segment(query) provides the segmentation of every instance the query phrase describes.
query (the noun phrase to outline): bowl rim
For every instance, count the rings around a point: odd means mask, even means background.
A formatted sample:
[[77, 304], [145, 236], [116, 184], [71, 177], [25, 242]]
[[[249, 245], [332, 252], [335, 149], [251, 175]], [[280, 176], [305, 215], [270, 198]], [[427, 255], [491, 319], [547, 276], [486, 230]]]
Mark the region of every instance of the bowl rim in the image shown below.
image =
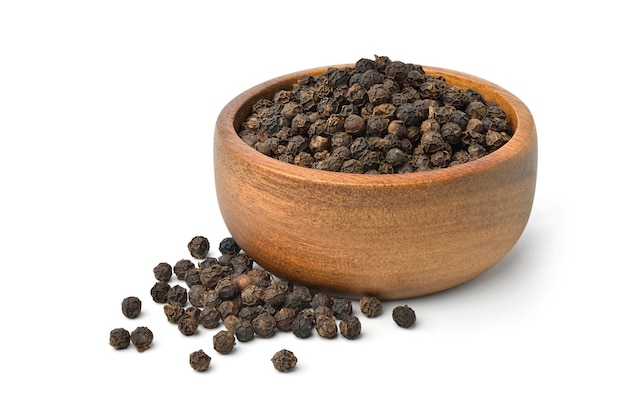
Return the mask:
[[531, 113], [525, 104], [516, 96], [507, 90], [485, 79], [466, 73], [439, 67], [421, 66], [428, 75], [443, 76], [449, 84], [455, 85], [455, 81], [465, 80], [481, 88], [471, 87], [485, 96], [485, 100], [492, 101], [511, 110], [506, 110], [507, 118], [514, 126], [514, 133], [506, 144], [494, 151], [475, 160], [454, 166], [418, 172], [386, 174], [345, 173], [321, 170], [291, 164], [265, 155], [246, 144], [239, 135], [234, 121], [242, 114], [244, 107], [252, 104], [262, 97], [268, 97], [268, 90], [274, 93], [284, 87], [291, 87], [301, 75], [316, 75], [324, 73], [330, 68], [342, 69], [354, 66], [354, 63], [324, 66], [293, 72], [273, 78], [249, 88], [238, 95], [225, 105], [217, 118], [214, 139], [216, 145], [218, 141], [224, 146], [230, 149], [233, 155], [262, 170], [308, 183], [321, 183], [372, 187], [377, 186], [383, 187], [434, 183], [452, 180], [488, 171], [513, 158], [533, 143], [536, 132], [534, 121]]

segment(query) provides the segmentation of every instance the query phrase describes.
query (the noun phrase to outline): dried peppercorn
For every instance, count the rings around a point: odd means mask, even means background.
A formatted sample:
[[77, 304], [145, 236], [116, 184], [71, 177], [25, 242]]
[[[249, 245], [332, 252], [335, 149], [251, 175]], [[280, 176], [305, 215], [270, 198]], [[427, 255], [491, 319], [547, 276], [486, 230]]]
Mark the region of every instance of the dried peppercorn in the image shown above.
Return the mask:
[[111, 329], [109, 339], [109, 344], [117, 350], [123, 349], [127, 348], [130, 344], [131, 339], [130, 338], [130, 332], [123, 328], [116, 328], [112, 330]]
[[327, 293], [319, 292], [320, 293], [315, 293], [312, 297], [311, 303], [311, 307], [314, 309], [318, 307], [319, 306], [325, 306], [330, 307], [332, 303], [332, 299]]
[[234, 328], [239, 319], [236, 315], [230, 315], [226, 316], [223, 320], [224, 325], [226, 329], [227, 330], [234, 333]]
[[353, 310], [351, 300], [346, 298], [333, 298], [331, 304], [331, 309], [334, 316], [338, 319], [343, 319], [352, 314]]
[[152, 331], [148, 328], [144, 326], [140, 326], [133, 330], [130, 335], [130, 339], [137, 351], [142, 352], [150, 348], [153, 341], [153, 335]]
[[398, 306], [392, 310], [392, 318], [397, 325], [403, 328], [407, 328], [413, 325], [416, 321], [416, 317], [415, 313], [413, 309], [407, 305]]
[[137, 318], [141, 312], [142, 304], [141, 300], [137, 297], [133, 296], [130, 296], [123, 299], [121, 306], [122, 312], [125, 317], [132, 319]]
[[217, 328], [220, 324], [222, 320], [221, 315], [216, 307], [205, 307], [200, 313], [198, 319], [199, 324], [205, 328], [210, 329]]
[[297, 337], [302, 339], [307, 338], [312, 334], [312, 330], [315, 324], [313, 316], [303, 311], [298, 314], [294, 320], [292, 324], [292, 333]]
[[219, 245], [219, 251], [223, 254], [237, 254], [239, 253], [241, 249], [234, 239], [235, 238], [229, 237], [223, 238]]
[[315, 327], [317, 332], [319, 336], [325, 338], [330, 339], [334, 338], [337, 334], [337, 325], [335, 319], [331, 316], [327, 315], [323, 315], [316, 318], [315, 323]]
[[195, 266], [193, 262], [187, 259], [181, 259], [174, 264], [173, 271], [174, 273], [179, 280], [184, 280], [187, 270], [191, 268], [195, 268]]
[[219, 353], [223, 354], [227, 354], [231, 352], [236, 344], [235, 338], [232, 332], [225, 330], [221, 330], [216, 333], [213, 338], [213, 345], [215, 350]]
[[377, 297], [373, 296], [363, 296], [359, 301], [360, 310], [365, 316], [369, 318], [373, 318], [382, 315], [382, 303]]
[[204, 307], [204, 301], [205, 297], [206, 289], [202, 284], [196, 284], [189, 287], [188, 294], [188, 301], [192, 306], [200, 308]]
[[189, 336], [194, 335], [197, 331], [199, 325], [197, 312], [196, 308], [191, 308], [194, 310], [185, 310], [182, 315], [179, 319], [177, 323], [178, 330], [185, 336]]
[[270, 313], [266, 312], [260, 312], [252, 321], [252, 323], [255, 333], [259, 336], [263, 338], [269, 338], [275, 334], [276, 326], [276, 322], [274, 318]]
[[292, 325], [296, 317], [296, 311], [292, 308], [287, 307], [283, 307], [277, 311], [274, 315], [276, 321], [276, 325], [277, 329], [281, 331], [288, 332], [292, 330]]
[[271, 359], [272, 362], [275, 369], [281, 372], [287, 372], [294, 368], [297, 363], [297, 359], [293, 352], [285, 349], [282, 349], [275, 353]]
[[356, 339], [360, 335], [361, 331], [361, 323], [359, 319], [355, 316], [348, 316], [340, 321], [339, 326], [339, 330], [342, 336], [350, 340]]
[[194, 370], [199, 371], [205, 371], [209, 368], [211, 361], [211, 357], [205, 353], [202, 349], [191, 353], [189, 357], [189, 361], [190, 365]]
[[175, 285], [168, 290], [167, 295], [167, 303], [177, 303], [184, 307], [187, 303], [187, 289], [179, 285]]
[[201, 236], [194, 236], [188, 244], [188, 249], [192, 257], [197, 259], [201, 259], [206, 258], [210, 249], [210, 244], [209, 240], [205, 237]]
[[166, 303], [168, 299], [168, 295], [171, 288], [170, 283], [160, 281], [155, 283], [152, 287], [150, 291], [153, 301], [157, 303]]
[[169, 263], [165, 262], [161, 262], [156, 265], [153, 269], [153, 273], [156, 280], [166, 282], [170, 281], [173, 271], [172, 267]]
[[253, 339], [255, 333], [254, 328], [251, 321], [247, 319], [240, 319], [233, 325], [233, 332], [238, 341], [243, 342], [247, 342]]
[[184, 312], [184, 308], [179, 304], [175, 303], [173, 304], [165, 304], [163, 307], [164, 313], [169, 323], [173, 323], [174, 324], [178, 323]]

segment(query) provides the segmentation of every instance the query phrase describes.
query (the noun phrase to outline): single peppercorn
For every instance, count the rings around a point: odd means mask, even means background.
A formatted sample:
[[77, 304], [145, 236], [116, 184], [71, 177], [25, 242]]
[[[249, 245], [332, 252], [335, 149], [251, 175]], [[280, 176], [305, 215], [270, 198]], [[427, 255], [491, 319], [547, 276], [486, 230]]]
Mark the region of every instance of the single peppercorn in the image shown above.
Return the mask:
[[234, 328], [239, 319], [236, 315], [231, 314], [224, 318], [223, 321], [224, 325], [226, 329], [227, 330], [234, 333]]
[[395, 323], [399, 326], [403, 328], [407, 328], [413, 325], [416, 321], [416, 317], [415, 313], [413, 309], [407, 305], [398, 306], [392, 310], [392, 317]]
[[133, 319], [138, 317], [141, 311], [142, 303], [140, 299], [134, 296], [130, 296], [123, 299], [121, 306], [122, 311], [123, 315], [128, 318]]
[[287, 307], [283, 307], [277, 311], [274, 315], [276, 321], [276, 325], [277, 329], [281, 331], [288, 332], [292, 330], [292, 325], [297, 315], [296, 311], [292, 308]]
[[230, 353], [233, 349], [236, 343], [233, 333], [227, 330], [221, 330], [216, 333], [213, 338], [213, 344], [214, 348], [217, 352], [222, 354], [226, 354]]
[[175, 264], [173, 268], [173, 271], [176, 276], [179, 280], [183, 280], [185, 279], [185, 275], [188, 269], [194, 268], [195, 266], [193, 262], [187, 259], [182, 259], [175, 263]]
[[292, 324], [292, 333], [297, 337], [302, 339], [307, 338], [312, 334], [312, 330], [315, 325], [314, 321], [314, 317], [310, 314], [303, 311], [297, 315]]
[[331, 304], [331, 309], [334, 316], [338, 319], [343, 319], [352, 314], [353, 310], [351, 300], [346, 298], [333, 298]]
[[334, 338], [337, 334], [337, 325], [334, 318], [328, 315], [323, 315], [316, 318], [315, 323], [315, 327], [317, 332], [319, 336], [325, 338], [330, 339]]
[[339, 330], [342, 336], [350, 340], [356, 339], [360, 335], [361, 331], [361, 323], [359, 319], [355, 316], [348, 316], [340, 321], [339, 326]]
[[163, 307], [164, 313], [169, 323], [173, 323], [174, 324], [178, 323], [184, 312], [184, 308], [180, 304], [174, 303], [172, 304], [165, 304]]
[[187, 303], [187, 289], [179, 285], [175, 285], [168, 290], [167, 295], [167, 303], [177, 303], [184, 307]]
[[238, 341], [243, 342], [247, 342], [253, 339], [255, 333], [254, 328], [251, 321], [247, 319], [240, 319], [233, 325], [233, 332]]
[[206, 237], [200, 236], [194, 236], [188, 244], [188, 249], [192, 257], [198, 259], [202, 259], [206, 258], [210, 249], [210, 245], [209, 241]]
[[116, 328], [112, 330], [111, 329], [109, 339], [109, 344], [117, 350], [123, 349], [127, 348], [130, 344], [131, 339], [129, 331], [123, 328]]
[[294, 368], [297, 363], [297, 359], [293, 352], [283, 349], [274, 354], [271, 360], [275, 369], [281, 372], [287, 372]]
[[194, 370], [199, 371], [207, 371], [211, 362], [211, 357], [205, 353], [202, 349], [199, 350], [191, 353], [189, 357], [189, 361], [190, 365]]
[[366, 317], [371, 318], [376, 317], [382, 314], [382, 303], [377, 297], [373, 296], [363, 296], [359, 302], [360, 310]]
[[168, 299], [168, 294], [171, 288], [170, 284], [166, 282], [158, 281], [151, 287], [150, 293], [154, 302], [159, 303], [166, 303]]
[[205, 328], [210, 329], [217, 328], [220, 324], [222, 320], [221, 315], [217, 308], [218, 307], [205, 307], [200, 313], [198, 319], [199, 324]]
[[133, 330], [130, 335], [130, 339], [137, 351], [142, 352], [150, 348], [153, 341], [153, 335], [152, 331], [148, 328], [144, 326], [140, 326]]
[[158, 264], [153, 268], [153, 272], [155, 279], [159, 281], [168, 282], [171, 278], [173, 271], [172, 266], [168, 263], [162, 262]]
[[259, 336], [263, 338], [268, 338], [274, 335], [276, 327], [276, 323], [275, 319], [271, 313], [265, 312], [260, 312], [252, 321], [252, 323], [255, 333]]

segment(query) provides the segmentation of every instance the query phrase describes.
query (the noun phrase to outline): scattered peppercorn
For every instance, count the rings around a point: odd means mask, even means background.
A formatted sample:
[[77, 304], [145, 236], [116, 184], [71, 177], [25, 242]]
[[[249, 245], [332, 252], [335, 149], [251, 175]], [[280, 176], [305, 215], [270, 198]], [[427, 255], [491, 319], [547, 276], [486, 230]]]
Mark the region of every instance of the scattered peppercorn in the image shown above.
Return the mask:
[[141, 311], [142, 303], [140, 299], [134, 296], [130, 296], [123, 299], [121, 307], [123, 315], [128, 318], [133, 319], [138, 317]]
[[227, 237], [222, 240], [219, 245], [219, 251], [223, 254], [230, 254], [234, 255], [240, 253], [241, 249], [234, 239], [231, 237]]
[[339, 324], [339, 328], [341, 335], [350, 340], [356, 339], [360, 335], [361, 331], [361, 323], [359, 319], [355, 316], [348, 316], [341, 320]]
[[404, 306], [399, 306], [393, 309], [392, 313], [392, 317], [394, 321], [399, 326], [403, 328], [407, 328], [413, 325], [416, 321], [416, 317], [415, 313], [413, 309], [407, 305], [402, 305]]
[[363, 296], [359, 302], [360, 310], [365, 316], [369, 318], [373, 318], [382, 315], [382, 303], [377, 297], [371, 296]]
[[205, 353], [202, 349], [191, 353], [189, 357], [189, 362], [192, 368], [197, 371], [204, 371], [208, 370], [211, 361], [211, 357]]
[[337, 325], [334, 318], [329, 315], [322, 315], [317, 317], [315, 321], [315, 327], [317, 332], [319, 336], [325, 338], [330, 339], [334, 338], [337, 334]]
[[142, 352], [150, 348], [153, 341], [153, 335], [152, 331], [148, 328], [144, 326], [140, 326], [133, 330], [130, 335], [130, 339], [137, 351]]
[[131, 339], [130, 338], [130, 333], [126, 329], [122, 328], [116, 328], [110, 331], [109, 344], [117, 350], [123, 349], [127, 348], [130, 344]]
[[271, 360], [275, 369], [281, 372], [287, 372], [294, 368], [297, 363], [297, 359], [293, 352], [283, 349], [274, 354]]
[[225, 330], [221, 330], [216, 333], [213, 338], [213, 344], [214, 348], [217, 352], [222, 354], [226, 354], [230, 353], [233, 349], [236, 343], [235, 338], [232, 332]]
[[198, 259], [202, 259], [206, 258], [210, 249], [210, 245], [209, 241], [206, 237], [200, 236], [194, 236], [188, 244], [188, 249], [192, 257]]
[[166, 262], [162, 262], [156, 265], [153, 269], [153, 273], [155, 277], [158, 281], [168, 282], [171, 278], [173, 271], [172, 266]]

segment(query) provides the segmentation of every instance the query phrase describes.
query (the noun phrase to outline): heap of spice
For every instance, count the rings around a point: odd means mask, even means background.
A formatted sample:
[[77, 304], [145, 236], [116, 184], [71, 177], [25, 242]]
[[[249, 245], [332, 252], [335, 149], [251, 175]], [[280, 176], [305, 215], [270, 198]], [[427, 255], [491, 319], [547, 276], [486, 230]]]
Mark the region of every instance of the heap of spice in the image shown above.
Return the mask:
[[[220, 354], [227, 354], [232, 352], [237, 342], [245, 343], [257, 338], [270, 338], [280, 332], [292, 333], [297, 338], [304, 339], [309, 337], [315, 332], [322, 338], [331, 339], [340, 335], [349, 340], [357, 339], [361, 332], [361, 322], [354, 313], [351, 300], [275, 278], [267, 271], [257, 266], [253, 259], [243, 252], [231, 236], [223, 239], [218, 247], [221, 254], [217, 258], [208, 256], [209, 240], [198, 235], [189, 242], [188, 249], [195, 262], [189, 259], [182, 259], [172, 265], [166, 262], [158, 263], [153, 269], [155, 281], [149, 291], [155, 303], [163, 305], [163, 311], [166, 321], [175, 325], [183, 336], [196, 335], [201, 329], [216, 330], [212, 337], [213, 349]], [[117, 350], [125, 349], [132, 343], [140, 353], [152, 345], [153, 334], [146, 326], [139, 326], [132, 333], [123, 328], [115, 328], [110, 333], [109, 344]], [[365, 317], [372, 318], [382, 314], [382, 302], [374, 296], [363, 296], [359, 302], [360, 311]], [[280, 350], [272, 359], [275, 369], [286, 372], [296, 366], [297, 359], [292, 351]], [[201, 349], [188, 355], [190, 366], [196, 371], [207, 371], [212, 358]], [[141, 301], [136, 296], [129, 296], [122, 301], [122, 312], [128, 319], [137, 318], [141, 310]], [[407, 305], [394, 309], [393, 318], [400, 327], [406, 327], [415, 322], [415, 314]], [[174, 278], [181, 283], [170, 284]]]
[[253, 104], [251, 113], [239, 128], [239, 135], [245, 143], [266, 155], [284, 162], [310, 168], [336, 172], [378, 174], [407, 173], [450, 167], [477, 159], [500, 148], [510, 139], [512, 132], [504, 110], [494, 102], [486, 101], [479, 92], [450, 85], [442, 76], [427, 75], [421, 66], [392, 60], [384, 56], [375, 56], [375, 59], [360, 58], [353, 67], [341, 68], [330, 67], [322, 74], [301, 76], [290, 90], [278, 90], [271, 99], [262, 99]]

